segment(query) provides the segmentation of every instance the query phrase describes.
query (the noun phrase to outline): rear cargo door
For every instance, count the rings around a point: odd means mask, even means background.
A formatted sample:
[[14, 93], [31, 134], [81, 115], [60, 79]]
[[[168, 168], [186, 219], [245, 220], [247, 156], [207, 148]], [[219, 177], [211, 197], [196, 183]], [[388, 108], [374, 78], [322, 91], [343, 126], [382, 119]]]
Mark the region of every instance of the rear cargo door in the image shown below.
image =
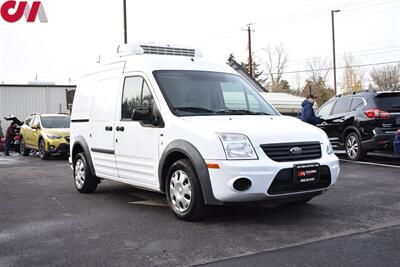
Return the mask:
[[400, 93], [382, 93], [377, 95], [374, 99], [378, 109], [389, 113], [390, 117], [386, 119], [379, 120], [378, 125], [379, 123], [378, 127], [385, 129], [389, 131], [393, 131], [400, 128]]

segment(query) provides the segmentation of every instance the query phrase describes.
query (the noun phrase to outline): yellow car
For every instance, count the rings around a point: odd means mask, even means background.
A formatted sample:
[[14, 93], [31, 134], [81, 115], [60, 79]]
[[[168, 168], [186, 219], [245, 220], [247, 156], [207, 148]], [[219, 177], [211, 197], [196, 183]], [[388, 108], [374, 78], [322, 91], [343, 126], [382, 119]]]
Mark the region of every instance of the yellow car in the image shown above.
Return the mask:
[[51, 154], [65, 155], [69, 154], [69, 139], [70, 116], [57, 114], [34, 114], [27, 118], [20, 130], [20, 151], [23, 156], [29, 155], [30, 151], [33, 150], [38, 151], [42, 160], [47, 160]]

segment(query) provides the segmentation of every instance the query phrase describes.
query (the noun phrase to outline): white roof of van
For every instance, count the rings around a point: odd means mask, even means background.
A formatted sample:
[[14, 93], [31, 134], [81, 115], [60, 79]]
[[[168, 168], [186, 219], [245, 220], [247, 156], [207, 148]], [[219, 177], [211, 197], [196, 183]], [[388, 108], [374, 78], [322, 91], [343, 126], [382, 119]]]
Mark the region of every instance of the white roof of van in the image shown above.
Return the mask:
[[[202, 58], [196, 57], [177, 56], [163, 55], [133, 55], [122, 58], [126, 60], [125, 72], [134, 71], [146, 71], [151, 72], [157, 70], [189, 70], [210, 71], [237, 74], [233, 69], [224, 63], [218, 62], [209, 61]], [[118, 59], [121, 61], [122, 57]]]

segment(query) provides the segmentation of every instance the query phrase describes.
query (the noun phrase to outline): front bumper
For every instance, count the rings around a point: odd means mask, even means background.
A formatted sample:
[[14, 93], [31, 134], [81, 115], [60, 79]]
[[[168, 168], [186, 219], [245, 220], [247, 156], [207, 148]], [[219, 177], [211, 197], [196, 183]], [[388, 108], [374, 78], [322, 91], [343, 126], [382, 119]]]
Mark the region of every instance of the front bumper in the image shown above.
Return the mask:
[[[312, 160], [287, 162], [277, 162], [273, 161], [267, 157], [261, 148], [255, 149], [260, 159], [256, 160], [206, 160], [207, 163], [216, 163], [221, 167], [218, 169], [209, 169], [210, 179], [214, 196], [218, 200], [224, 202], [245, 202], [266, 200], [270, 199], [298, 197], [300, 195], [314, 194], [317, 195], [329, 188], [331, 185], [335, 184], [340, 171], [339, 160], [334, 154], [329, 155], [323, 152], [321, 158]], [[321, 178], [319, 182], [309, 184], [303, 187], [294, 187], [289, 183], [293, 180], [291, 175], [294, 165], [304, 163], [319, 163], [321, 167]], [[252, 185], [247, 191], [236, 191], [233, 187], [234, 181], [240, 177], [245, 177], [251, 180]], [[326, 179], [323, 179], [324, 174]]]
[[70, 150], [70, 146], [69, 143], [53, 142], [47, 144], [47, 152], [53, 154], [69, 154]]

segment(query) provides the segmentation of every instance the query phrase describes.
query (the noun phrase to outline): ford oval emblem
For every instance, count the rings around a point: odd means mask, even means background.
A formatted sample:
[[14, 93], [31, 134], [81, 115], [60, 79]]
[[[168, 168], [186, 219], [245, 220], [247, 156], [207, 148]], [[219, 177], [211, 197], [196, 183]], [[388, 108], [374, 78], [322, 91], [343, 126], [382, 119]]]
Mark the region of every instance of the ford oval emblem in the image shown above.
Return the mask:
[[298, 147], [294, 147], [290, 149], [290, 152], [295, 155], [301, 154], [302, 152], [302, 148]]

